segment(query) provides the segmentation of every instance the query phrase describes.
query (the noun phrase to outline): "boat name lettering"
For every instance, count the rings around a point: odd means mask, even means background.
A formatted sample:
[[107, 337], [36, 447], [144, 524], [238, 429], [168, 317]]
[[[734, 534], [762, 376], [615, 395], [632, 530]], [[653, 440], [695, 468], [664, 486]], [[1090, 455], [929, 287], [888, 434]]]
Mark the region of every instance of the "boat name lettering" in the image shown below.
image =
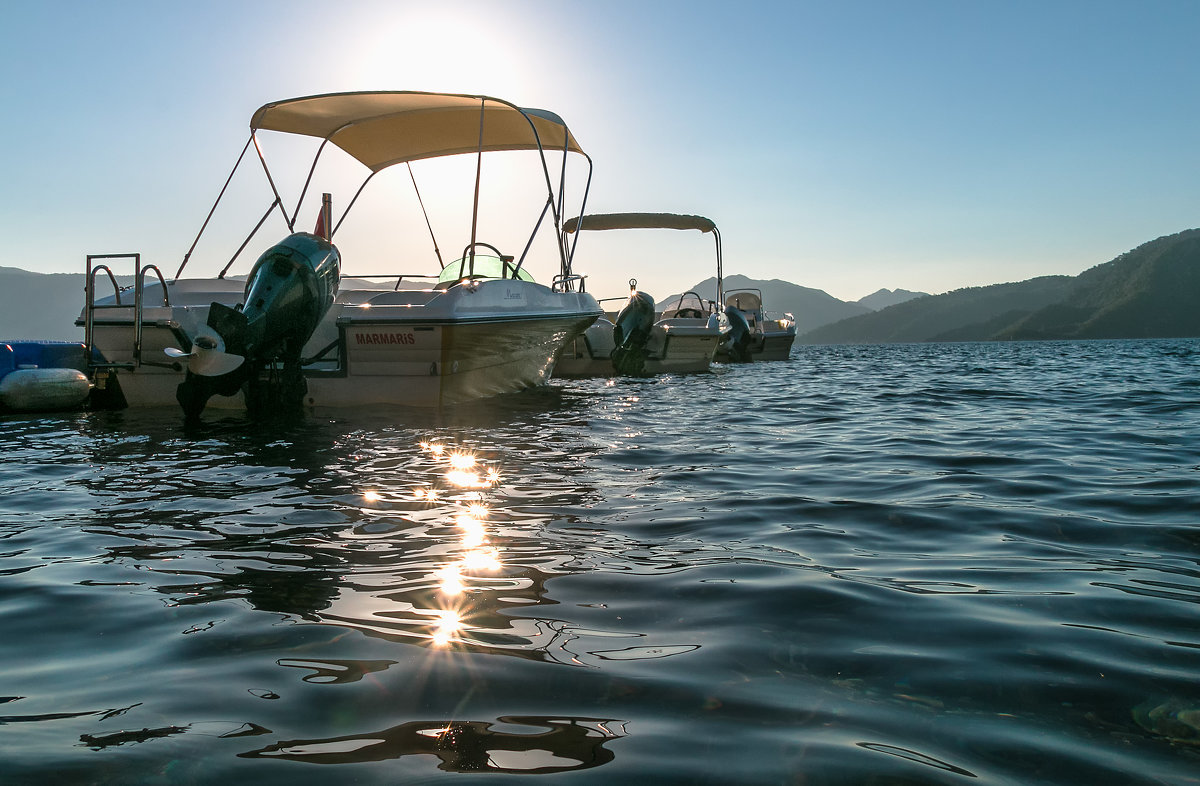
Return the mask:
[[412, 333], [403, 333], [389, 332], [387, 333], [357, 333], [355, 338], [358, 345], [386, 345], [391, 344], [410, 345], [415, 344], [415, 335]]
[[523, 299], [523, 293], [519, 291], [514, 291], [510, 289], [506, 288], [506, 299]]

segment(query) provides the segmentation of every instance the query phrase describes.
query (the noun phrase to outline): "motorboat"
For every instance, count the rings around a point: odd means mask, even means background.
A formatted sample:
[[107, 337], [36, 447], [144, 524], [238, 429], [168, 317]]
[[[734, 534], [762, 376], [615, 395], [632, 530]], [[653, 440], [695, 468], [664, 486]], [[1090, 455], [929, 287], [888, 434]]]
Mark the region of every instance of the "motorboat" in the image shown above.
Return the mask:
[[718, 349], [716, 359], [722, 362], [741, 362], [787, 360], [797, 332], [795, 319], [791, 313], [773, 313], [764, 311], [762, 293], [760, 289], [746, 288], [726, 291], [724, 295], [725, 313], [730, 325], [730, 334]]
[[[487, 96], [401, 91], [326, 94], [267, 103], [252, 114], [249, 138], [217, 199], [218, 205], [251, 146], [261, 161], [271, 204], [230, 261], [214, 278], [181, 277], [217, 207], [215, 203], [173, 279], [167, 280], [156, 264], [142, 264], [141, 254], [87, 256], [86, 301], [78, 323], [84, 326], [87, 357], [100, 356], [88, 366], [97, 388], [119, 390], [119, 399], [129, 407], [181, 405], [189, 418], [197, 417], [207, 406], [270, 411], [300, 407], [357, 407], [380, 404], [434, 407], [514, 391], [546, 382], [560, 351], [602, 314], [598, 302], [585, 291], [585, 278], [572, 272], [571, 253], [563, 230], [568, 162], [584, 160], [590, 185], [591, 162], [559, 115]], [[430, 234], [436, 267], [426, 275], [386, 271], [362, 275], [344, 274], [336, 238], [347, 216], [378, 172], [405, 164]], [[459, 257], [445, 263], [410, 162], [465, 155], [475, 156], [469, 227], [459, 227], [465, 244]], [[497, 222], [507, 237], [480, 237], [482, 158], [503, 151], [527, 151], [523, 159], [536, 158], [536, 183], [545, 185], [545, 203], [531, 206], [531, 230], [502, 219]], [[313, 232], [300, 231], [296, 224], [322, 153], [333, 145], [366, 169], [366, 175], [335, 223], [331, 193], [323, 193]], [[289, 212], [259, 140], [266, 132], [320, 140], [299, 196]], [[244, 279], [226, 275], [263, 224], [273, 217], [282, 218], [288, 235], [260, 255]], [[536, 282], [527, 266], [536, 237], [557, 265], [549, 285]], [[131, 258], [136, 273], [132, 296], [118, 287], [109, 263]], [[111, 281], [112, 295], [97, 297], [97, 279]], [[505, 243], [520, 253], [504, 253], [492, 243]], [[380, 259], [355, 260], [369, 270]]]
[[[637, 289], [636, 279], [631, 279], [628, 298], [608, 298], [600, 302], [624, 301], [618, 311], [608, 311], [566, 346], [555, 368], [554, 376], [566, 378], [623, 375], [652, 375], [664, 373], [691, 373], [707, 371], [728, 329], [726, 319], [715, 301], [705, 300], [694, 292], [687, 292], [665, 303], [657, 304], [651, 296]], [[571, 234], [586, 230], [649, 229], [696, 230], [715, 237], [718, 294], [720, 290], [722, 259], [720, 233], [712, 220], [700, 216], [665, 213], [615, 213], [586, 215], [570, 219], [564, 224], [564, 232]]]

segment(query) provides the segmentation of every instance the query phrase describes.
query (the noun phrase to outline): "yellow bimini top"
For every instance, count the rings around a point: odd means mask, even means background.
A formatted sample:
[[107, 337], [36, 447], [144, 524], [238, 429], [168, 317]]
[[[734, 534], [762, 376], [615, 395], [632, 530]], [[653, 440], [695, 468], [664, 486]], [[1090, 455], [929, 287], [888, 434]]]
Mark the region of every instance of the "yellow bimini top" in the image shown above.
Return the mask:
[[560, 117], [546, 110], [522, 108], [501, 99], [481, 96], [405, 91], [327, 94], [268, 103], [257, 110], [251, 118], [251, 131], [266, 130], [311, 136], [331, 142], [376, 173], [392, 165], [422, 159], [466, 153], [515, 150], [546, 150], [584, 153]]
[[594, 214], [572, 218], [565, 222], [563, 229], [569, 234], [581, 230], [650, 229], [659, 229], [698, 230], [704, 233], [713, 232], [716, 228], [713, 221], [703, 216], [666, 213], [612, 213], [608, 214]]

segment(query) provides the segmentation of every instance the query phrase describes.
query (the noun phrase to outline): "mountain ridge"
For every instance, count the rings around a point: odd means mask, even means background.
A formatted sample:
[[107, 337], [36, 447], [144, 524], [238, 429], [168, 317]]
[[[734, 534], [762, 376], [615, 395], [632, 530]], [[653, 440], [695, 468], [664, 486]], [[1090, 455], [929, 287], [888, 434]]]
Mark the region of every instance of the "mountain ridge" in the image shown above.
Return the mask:
[[1019, 282], [967, 288], [910, 301], [815, 328], [798, 336], [799, 343], [878, 343], [901, 342], [1136, 338], [1171, 338], [1200, 336], [1200, 310], [1195, 303], [1200, 293], [1200, 228], [1159, 237], [1075, 276], [1043, 276]]
[[[732, 274], [723, 278], [723, 289], [727, 292], [738, 289], [757, 289], [762, 292], [765, 310], [776, 312], [791, 313], [796, 320], [798, 332], [811, 330], [828, 323], [871, 312], [872, 307], [861, 302], [843, 301], [821, 290], [807, 287], [778, 279], [763, 280], [750, 278], [740, 274]], [[716, 280], [715, 275], [700, 282], [683, 292], [694, 292], [704, 299], [716, 300]], [[904, 297], [905, 290], [890, 290], [882, 289], [862, 300], [873, 298], [878, 302], [889, 298]], [[656, 301], [660, 306], [678, 298], [681, 293], [675, 293]], [[915, 296], [924, 293], [910, 293]]]
[[[1023, 281], [964, 288], [937, 295], [883, 288], [855, 302], [842, 301], [825, 292], [778, 279], [760, 280], [736, 274], [725, 277], [724, 289], [760, 289], [768, 311], [792, 313], [797, 323], [799, 343], [851, 343], [1181, 337], [1200, 336], [1200, 229], [1191, 229], [1152, 240], [1074, 276], [1042, 276]], [[40, 273], [0, 265], [0, 340], [83, 340], [83, 330], [74, 324], [84, 302], [84, 273]], [[712, 276], [690, 288], [706, 299], [716, 299], [716, 280]], [[118, 277], [119, 285], [128, 285], [129, 277]]]

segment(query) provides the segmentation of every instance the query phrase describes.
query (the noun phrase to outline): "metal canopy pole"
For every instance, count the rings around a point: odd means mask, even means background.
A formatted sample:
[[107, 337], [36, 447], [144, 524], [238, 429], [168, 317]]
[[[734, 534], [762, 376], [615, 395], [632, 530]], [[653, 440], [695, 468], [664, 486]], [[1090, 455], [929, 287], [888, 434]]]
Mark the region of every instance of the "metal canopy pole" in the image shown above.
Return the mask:
[[[586, 206], [587, 198], [590, 192], [590, 184], [593, 174], [593, 162], [589, 155], [584, 152], [584, 156], [588, 163], [588, 175], [580, 207], [579, 214], [582, 217], [586, 212]], [[571, 242], [569, 251], [566, 255], [567, 273], [569, 274], [573, 265], [573, 259], [579, 239], [581, 233], [577, 232], [574, 238]], [[564, 238], [563, 243], [565, 252], [566, 241], [564, 233]]]
[[718, 308], [724, 308], [723, 271], [722, 245], [719, 231], [714, 224], [713, 232], [715, 239], [717, 259], [717, 288]]
[[315, 156], [311, 167], [295, 207], [290, 224], [293, 226], [298, 217], [299, 212], [315, 171], [316, 166], [325, 147], [329, 140], [326, 137], [322, 142]]
[[439, 265], [439, 269], [445, 266], [441, 257], [437, 242], [427, 211], [425, 207], [411, 166], [411, 162], [405, 162], [412, 181], [416, 195], [428, 228]]
[[275, 205], [277, 205], [290, 233], [294, 231], [294, 223], [289, 218], [283, 205], [283, 201], [275, 184], [258, 143], [256, 136], [253, 132], [250, 139], [253, 142], [260, 161], [271, 188], [275, 196]]
[[477, 169], [475, 182], [469, 257], [469, 275], [474, 275], [474, 267], [475, 249], [480, 193], [481, 169], [484, 134], [484, 118], [487, 98], [481, 99], [478, 145], [477, 154]]
[[190, 257], [228, 187], [254, 137], [252, 133], [237, 160], [218, 196], [201, 227], [196, 237], [186, 253], [176, 273], [174, 278], [178, 279], [189, 260]]

